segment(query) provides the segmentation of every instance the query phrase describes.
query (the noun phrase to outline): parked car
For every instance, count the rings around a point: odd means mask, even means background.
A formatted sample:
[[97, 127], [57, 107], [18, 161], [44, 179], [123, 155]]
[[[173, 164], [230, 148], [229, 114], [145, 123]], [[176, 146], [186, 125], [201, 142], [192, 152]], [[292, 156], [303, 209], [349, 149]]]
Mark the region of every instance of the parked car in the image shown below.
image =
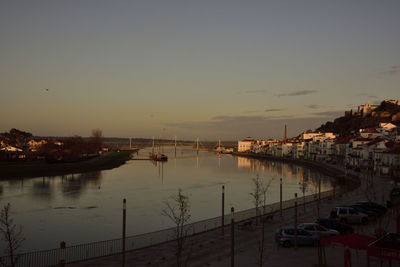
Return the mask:
[[340, 222], [347, 223], [362, 223], [364, 224], [368, 222], [368, 216], [365, 214], [356, 210], [355, 208], [347, 206], [338, 206], [334, 208], [333, 208], [330, 214], [330, 218], [337, 218]]
[[327, 228], [336, 230], [341, 234], [349, 234], [354, 232], [354, 231], [353, 227], [347, 224], [342, 223], [335, 219], [325, 218], [319, 218], [314, 222], [322, 226]]
[[376, 211], [377, 212], [381, 215], [382, 215], [387, 212], [387, 208], [384, 206], [374, 202], [370, 202], [364, 201], [366, 202], [359, 202], [355, 204], [360, 205], [361, 205], [367, 208], [369, 208]]
[[[278, 228], [275, 234], [275, 241], [279, 244], [284, 246], [285, 247], [289, 247], [294, 245], [295, 231], [294, 227], [292, 226], [285, 226], [287, 227], [282, 227]], [[318, 245], [320, 239], [318, 235], [310, 233], [302, 229], [297, 229], [297, 235], [298, 245]]]
[[347, 205], [345, 206], [351, 207], [355, 209], [359, 212], [363, 213], [367, 215], [369, 220], [371, 220], [376, 219], [379, 215], [379, 213], [370, 209], [369, 209], [364, 206], [356, 204], [351, 204], [353, 205]]
[[298, 228], [301, 229], [305, 230], [310, 233], [319, 235], [321, 239], [322, 238], [327, 237], [336, 236], [340, 234], [337, 230], [331, 229], [326, 228], [316, 223], [303, 223], [298, 225]]

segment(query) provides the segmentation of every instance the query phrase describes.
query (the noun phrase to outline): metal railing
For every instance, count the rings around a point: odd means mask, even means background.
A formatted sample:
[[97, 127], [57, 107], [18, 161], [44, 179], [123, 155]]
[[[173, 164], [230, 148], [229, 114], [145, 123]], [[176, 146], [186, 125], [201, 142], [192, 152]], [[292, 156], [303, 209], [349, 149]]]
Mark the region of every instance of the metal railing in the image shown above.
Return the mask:
[[[48, 250], [39, 251], [21, 254], [17, 255], [17, 261], [15, 266], [54, 266], [62, 263], [71, 263], [90, 259], [122, 253], [122, 238], [109, 240], [83, 244]], [[144, 248], [156, 244], [167, 242], [173, 240], [175, 235], [175, 227], [163, 230], [126, 237], [126, 251]], [[191, 235], [216, 229], [221, 227], [221, 216], [220, 216], [185, 225], [184, 231], [189, 235]], [[250, 219], [256, 217], [256, 208], [246, 209], [235, 213], [235, 221], [238, 222]], [[278, 213], [280, 209], [280, 202], [276, 202], [265, 206], [265, 214], [271, 214]], [[309, 195], [297, 199], [298, 205], [302, 205], [304, 200], [307, 204], [318, 200], [318, 192], [317, 194]], [[336, 190], [321, 192], [320, 198], [322, 199], [331, 197], [335, 194], [343, 193]], [[295, 199], [291, 199], [282, 202], [282, 210], [294, 207]], [[4, 255], [0, 260], [3, 265], [10, 266], [10, 257]], [[225, 215], [224, 222], [230, 222], [230, 215]], [[264, 207], [260, 207], [258, 214], [263, 214]], [[229, 226], [229, 223], [224, 224]]]

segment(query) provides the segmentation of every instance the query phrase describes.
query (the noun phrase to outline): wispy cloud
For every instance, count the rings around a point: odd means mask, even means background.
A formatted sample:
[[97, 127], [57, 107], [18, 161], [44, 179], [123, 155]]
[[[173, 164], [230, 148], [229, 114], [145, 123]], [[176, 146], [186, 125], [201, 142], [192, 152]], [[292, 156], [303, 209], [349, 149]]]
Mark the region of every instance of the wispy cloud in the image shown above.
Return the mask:
[[315, 90], [297, 90], [299, 91], [295, 91], [287, 93], [283, 93], [275, 94], [280, 97], [283, 96], [299, 96], [311, 94], [318, 92]]
[[318, 109], [322, 107], [321, 105], [313, 104], [309, 104], [311, 105], [306, 105], [307, 108], [312, 109]]
[[282, 111], [286, 109], [279, 109], [273, 108], [271, 109], [267, 109], [263, 111], [266, 112], [271, 112]]
[[393, 75], [400, 74], [400, 66], [392, 66], [390, 69], [383, 71], [380, 72], [380, 74], [385, 75]]
[[307, 129], [314, 129], [318, 127], [322, 124], [336, 116], [336, 114], [332, 115], [332, 113], [322, 113], [312, 114], [306, 117], [296, 117], [296, 115], [276, 116], [216, 116], [206, 121], [190, 122], [181, 122], [167, 123], [165, 127], [178, 128], [187, 133], [193, 133], [193, 136], [200, 135], [209, 136], [209, 138], [226, 138], [232, 140], [238, 140], [247, 136], [250, 136], [258, 138], [282, 138], [285, 124], [288, 125], [289, 136], [295, 136]]
[[260, 113], [264, 111], [261, 110], [247, 110], [242, 112], [244, 113], [245, 114]]
[[312, 114], [314, 115], [324, 117], [338, 117], [344, 115], [344, 111], [339, 111], [335, 110], [334, 111], [330, 111], [316, 112]]
[[248, 90], [244, 91], [244, 93], [249, 94], [265, 93], [266, 93], [266, 90], [260, 89], [258, 90]]
[[361, 93], [357, 95], [359, 96], [363, 96], [373, 99], [377, 99], [378, 97], [378, 96], [366, 93]]

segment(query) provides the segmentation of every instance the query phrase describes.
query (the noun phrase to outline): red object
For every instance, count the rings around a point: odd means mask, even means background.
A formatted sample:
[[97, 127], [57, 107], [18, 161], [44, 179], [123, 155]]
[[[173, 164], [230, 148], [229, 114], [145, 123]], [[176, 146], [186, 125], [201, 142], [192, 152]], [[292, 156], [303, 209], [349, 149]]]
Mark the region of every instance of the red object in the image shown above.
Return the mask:
[[400, 261], [400, 234], [392, 233], [388, 234], [369, 245], [367, 249], [367, 255], [383, 259], [389, 259], [393, 260]]
[[344, 251], [344, 267], [351, 267], [351, 254], [349, 248], [346, 247]]
[[344, 246], [348, 246], [349, 248], [361, 250], [366, 250], [369, 244], [375, 241], [376, 239], [372, 237], [364, 235], [356, 234], [350, 234], [346, 235], [343, 235], [325, 238], [321, 238], [321, 242], [327, 244], [331, 244]]

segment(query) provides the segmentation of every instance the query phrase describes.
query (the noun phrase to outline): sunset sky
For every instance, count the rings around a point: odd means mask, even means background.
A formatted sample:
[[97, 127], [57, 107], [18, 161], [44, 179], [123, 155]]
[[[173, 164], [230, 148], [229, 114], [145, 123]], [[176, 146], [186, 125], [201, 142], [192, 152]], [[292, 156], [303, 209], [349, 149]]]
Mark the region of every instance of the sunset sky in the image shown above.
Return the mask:
[[312, 129], [367, 101], [374, 103], [387, 99], [400, 99], [400, 1], [353, 0], [307, 1], [216, 0], [178, 1], [62, 0], [34, 1], [2, 0], [0, 6], [0, 133], [15, 128], [31, 132], [35, 135], [70, 136], [75, 134], [88, 136], [94, 128], [102, 129], [105, 137], [161, 137], [194, 140], [197, 136], [202, 140], [235, 140], [250, 136], [257, 138], [279, 138], [283, 136], [284, 124], [288, 125], [288, 136], [294, 136], [307, 129]]

